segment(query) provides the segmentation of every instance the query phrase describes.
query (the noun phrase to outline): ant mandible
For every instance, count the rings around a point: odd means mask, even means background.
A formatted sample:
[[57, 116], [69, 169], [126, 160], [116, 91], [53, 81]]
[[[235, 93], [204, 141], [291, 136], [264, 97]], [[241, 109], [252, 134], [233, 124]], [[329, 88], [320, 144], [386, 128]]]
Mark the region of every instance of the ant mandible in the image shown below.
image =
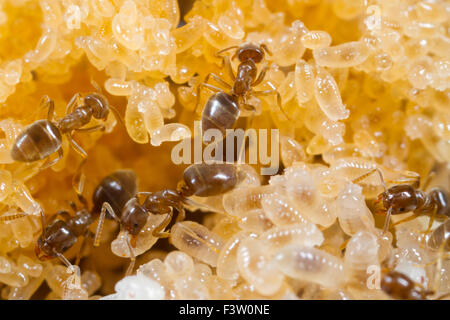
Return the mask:
[[412, 178], [412, 184], [400, 184], [387, 188], [381, 170], [376, 168], [353, 180], [352, 182], [356, 183], [366, 178], [374, 173], [378, 173], [385, 192], [380, 194], [375, 202], [383, 205], [378, 211], [387, 213], [384, 228], [384, 234], [388, 229], [391, 215], [401, 214], [413, 211], [413, 215], [395, 223], [394, 225], [408, 221], [422, 215], [426, 215], [430, 216], [429, 226], [425, 233], [429, 233], [435, 218], [442, 219], [448, 219], [450, 216], [450, 205], [448, 192], [441, 188], [434, 188], [428, 193], [418, 189], [420, 186], [420, 177], [416, 176]]
[[[287, 118], [290, 119], [283, 110], [282, 105], [281, 96], [269, 81], [268, 84], [272, 89], [260, 91], [256, 91], [252, 89], [263, 81], [268, 67], [266, 66], [262, 69], [258, 76], [258, 69], [257, 64], [263, 61], [265, 57], [265, 53], [272, 55], [265, 44], [256, 45], [251, 43], [247, 43], [240, 46], [232, 46], [219, 51], [215, 53], [216, 57], [221, 58], [228, 74], [233, 82], [232, 86], [215, 74], [210, 72], [201, 84], [197, 88], [197, 107], [200, 99], [200, 90], [204, 87], [217, 92], [209, 98], [203, 110], [201, 120], [203, 132], [209, 129], [218, 129], [224, 134], [227, 129], [232, 129], [239, 116], [242, 107], [254, 112], [255, 107], [247, 103], [249, 96], [259, 96], [276, 95], [278, 107]], [[230, 60], [238, 58], [240, 62], [235, 76], [229, 57], [221, 54], [232, 49], [237, 49]], [[221, 89], [208, 83], [210, 77], [230, 91], [228, 93]]]

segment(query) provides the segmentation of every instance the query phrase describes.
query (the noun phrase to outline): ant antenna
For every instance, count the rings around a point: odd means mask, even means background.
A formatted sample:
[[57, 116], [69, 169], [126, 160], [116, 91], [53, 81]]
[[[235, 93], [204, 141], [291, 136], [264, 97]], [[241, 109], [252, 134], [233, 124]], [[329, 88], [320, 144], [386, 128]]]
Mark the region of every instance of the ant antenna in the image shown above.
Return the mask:
[[132, 247], [130, 242], [130, 238], [128, 232], [125, 232], [125, 236], [127, 245], [129, 249], [131, 262], [127, 269], [125, 276], [127, 276], [131, 275], [134, 269], [135, 261], [136, 258], [135, 257], [134, 251]]
[[73, 266], [69, 261], [63, 254], [59, 253], [54, 250], [53, 249], [54, 254], [58, 255], [57, 256], [64, 265], [66, 265], [67, 268], [73, 268]]
[[98, 84], [91, 75], [90, 81], [91, 85], [100, 93], [103, 94], [103, 92], [101, 88]]
[[265, 43], [261, 43], [263, 44], [260, 44], [260, 48], [261, 48], [270, 56], [272, 56], [272, 52], [271, 52], [268, 47]]
[[387, 189], [383, 175], [380, 169], [378, 168], [376, 168], [352, 180], [352, 183], [356, 184], [357, 183], [365, 179], [369, 176], [376, 172], [378, 173], [380, 180], [385, 192], [387, 191]]
[[104, 202], [103, 204], [97, 226], [96, 233], [94, 239], [94, 247], [98, 247], [100, 243], [101, 235], [102, 234], [105, 217], [107, 211], [120, 225], [120, 220], [115, 213], [114, 210], [108, 202]]
[[28, 216], [28, 214], [23, 213], [19, 213], [17, 214], [1, 216], [0, 219], [0, 223], [2, 223], [15, 220], [18, 219]]
[[114, 106], [110, 105], [109, 106], [110, 109], [114, 115], [117, 121], [121, 123], [121, 125], [125, 126], [125, 124], [123, 118], [119, 112]]
[[238, 217], [236, 217], [226, 212], [220, 211], [205, 204], [197, 202], [196, 201], [189, 198], [184, 198], [183, 201], [185, 204], [190, 205], [194, 207], [198, 207], [199, 209], [203, 209], [212, 212], [222, 214], [230, 218], [239, 222], [244, 222]]

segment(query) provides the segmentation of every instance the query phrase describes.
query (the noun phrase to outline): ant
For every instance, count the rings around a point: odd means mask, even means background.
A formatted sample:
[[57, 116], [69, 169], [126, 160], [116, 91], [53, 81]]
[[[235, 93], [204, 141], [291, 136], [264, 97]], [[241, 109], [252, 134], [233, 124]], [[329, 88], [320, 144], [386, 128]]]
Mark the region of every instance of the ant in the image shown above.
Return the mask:
[[[76, 93], [71, 99], [66, 108], [65, 116], [61, 119], [54, 121], [54, 101], [45, 95], [41, 101], [41, 108], [48, 108], [48, 112], [47, 119], [38, 120], [25, 128], [17, 138], [12, 148], [11, 153], [13, 160], [21, 162], [33, 162], [46, 158], [40, 169], [43, 170], [56, 164], [63, 157], [62, 140], [62, 136], [65, 135], [73, 148], [83, 159], [78, 169], [73, 181], [73, 185], [76, 186], [76, 179], [87, 159], [87, 154], [75, 141], [72, 136], [73, 131], [86, 132], [103, 131], [105, 128], [103, 124], [90, 127], [84, 128], [93, 118], [105, 121], [111, 110], [117, 119], [122, 123], [122, 119], [117, 110], [109, 104], [105, 96], [99, 93], [90, 93], [83, 97], [80, 93]], [[50, 161], [50, 156], [56, 152], [58, 153], [58, 157]], [[92, 81], [92, 85], [100, 92], [101, 90], [96, 83]], [[78, 194], [81, 193], [76, 189]]]
[[[94, 192], [94, 206], [98, 207], [102, 200], [101, 210], [94, 242], [94, 247], [99, 245], [103, 226], [105, 218], [112, 217], [126, 232], [126, 240], [130, 253], [131, 262], [126, 274], [130, 275], [134, 267], [135, 259], [133, 249], [136, 245], [137, 236], [147, 222], [149, 214], [168, 215], [152, 232], [152, 235], [159, 238], [167, 238], [171, 233], [162, 231], [169, 225], [173, 217], [173, 209], [177, 210], [178, 214], [176, 222], [184, 220], [185, 216], [184, 204], [190, 204], [188, 197], [192, 196], [207, 197], [222, 194], [234, 188], [238, 181], [236, 165], [224, 163], [206, 164], [202, 163], [189, 166], [184, 172], [183, 179], [178, 185], [177, 190], [166, 189], [156, 192], [136, 192], [136, 176], [128, 171], [117, 171], [106, 177], [102, 181]], [[145, 196], [143, 203], [139, 202], [139, 195]]]
[[[203, 86], [217, 93], [209, 98], [202, 112], [202, 132], [213, 128], [225, 133], [226, 129], [231, 129], [239, 117], [241, 108], [245, 108], [254, 113], [255, 107], [247, 103], [249, 95], [258, 96], [264, 96], [276, 94], [278, 107], [289, 120], [282, 107], [281, 100], [281, 96], [277, 90], [269, 83], [272, 89], [260, 91], [255, 91], [252, 89], [263, 81], [268, 67], [266, 65], [258, 75], [258, 71], [257, 64], [264, 60], [265, 54], [272, 55], [265, 44], [256, 45], [251, 43], [247, 43], [240, 46], [232, 46], [216, 52], [215, 56], [222, 59], [227, 71], [233, 82], [232, 86], [214, 73], [210, 73], [206, 76], [205, 81], [197, 87], [197, 105], [198, 107], [200, 96], [200, 91]], [[237, 49], [230, 60], [234, 60], [237, 57], [240, 63], [236, 75], [234, 74], [229, 57], [221, 54], [232, 49]], [[208, 83], [210, 77], [231, 91], [227, 93], [221, 89]]]
[[[417, 284], [411, 279], [406, 275], [400, 272], [396, 271], [390, 271], [384, 275], [381, 281], [381, 290], [391, 297], [395, 299], [408, 300], [424, 300], [429, 295], [434, 294], [434, 291], [429, 291], [425, 289]], [[438, 300], [443, 298], [445, 296], [440, 296], [442, 297], [437, 298]]]
[[75, 204], [72, 201], [71, 205], [76, 215], [72, 216], [66, 211], [59, 211], [52, 217], [47, 226], [46, 227], [44, 215], [41, 213], [43, 229], [42, 233], [38, 239], [35, 248], [35, 252], [40, 261], [44, 261], [58, 257], [67, 267], [71, 267], [70, 262], [65, 258], [64, 253], [76, 243], [79, 237], [83, 237], [82, 245], [76, 259], [75, 265], [78, 265], [86, 238], [93, 235], [92, 234], [89, 229], [94, 220], [90, 212], [85, 208], [78, 210]]
[[420, 176], [413, 177], [412, 184], [400, 184], [387, 188], [381, 170], [376, 168], [353, 180], [352, 182], [356, 183], [366, 178], [377, 171], [385, 191], [379, 195], [375, 203], [381, 202], [382, 206], [379, 212], [387, 212], [384, 228], [384, 234], [388, 229], [391, 215], [401, 214], [413, 211], [413, 215], [395, 223], [394, 225], [408, 221], [422, 215], [426, 215], [430, 216], [429, 226], [425, 234], [429, 232], [436, 217], [440, 220], [450, 218], [450, 205], [448, 192], [441, 188], [434, 188], [428, 193], [417, 189], [420, 187]]
[[[116, 210], [121, 210], [125, 203], [136, 194], [137, 187], [136, 182], [136, 176], [134, 172], [130, 170], [120, 170], [103, 179], [102, 183], [98, 185], [94, 194], [94, 206], [91, 212], [87, 209], [87, 200], [79, 193], [78, 198], [84, 207], [79, 210], [74, 202], [70, 202], [70, 205], [75, 214], [72, 216], [65, 210], [59, 211], [46, 223], [43, 211], [40, 211], [41, 215], [42, 232], [37, 241], [35, 248], [35, 253], [39, 260], [44, 261], [55, 258], [59, 258], [67, 267], [74, 267], [63, 254], [68, 250], [76, 243], [79, 237], [83, 237], [83, 242], [76, 258], [75, 266], [79, 263], [85, 242], [88, 237], [95, 237], [89, 229], [94, 220], [93, 215], [98, 212], [98, 208], [102, 205], [103, 201], [109, 201]], [[4, 222], [26, 217], [27, 214], [20, 213], [12, 215], [0, 217], [0, 222]]]
[[[415, 282], [405, 274], [394, 270], [390, 270], [382, 276], [381, 285], [381, 289], [390, 296], [395, 299], [412, 300], [425, 300], [427, 296], [435, 294], [437, 290], [427, 290], [421, 285]], [[436, 271], [434, 282], [434, 288], [439, 288], [440, 272], [442, 268], [442, 260], [444, 256], [442, 253], [448, 244], [448, 236], [447, 233], [439, 246], [439, 256], [437, 260]], [[435, 300], [440, 300], [450, 295], [450, 293], [445, 293], [435, 298]], [[443, 224], [438, 228], [447, 229], [449, 220]]]

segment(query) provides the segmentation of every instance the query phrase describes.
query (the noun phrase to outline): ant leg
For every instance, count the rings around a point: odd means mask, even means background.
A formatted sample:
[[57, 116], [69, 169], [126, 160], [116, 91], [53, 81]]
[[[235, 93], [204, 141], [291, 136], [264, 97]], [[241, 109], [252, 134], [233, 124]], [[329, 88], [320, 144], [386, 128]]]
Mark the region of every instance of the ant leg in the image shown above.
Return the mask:
[[355, 184], [365, 179], [374, 173], [377, 172], [380, 178], [380, 180], [385, 191], [387, 191], [387, 189], [383, 175], [380, 169], [379, 168], [375, 168], [364, 174], [352, 180], [352, 183]]
[[79, 251], [78, 251], [76, 256], [75, 265], [78, 266], [80, 261], [82, 257], [82, 254], [85, 248], [87, 241], [85, 236], [82, 236], [82, 240]]
[[169, 212], [167, 216], [163, 221], [163, 222], [152, 231], [152, 235], [155, 237], [162, 238], [167, 238], [170, 234], [170, 232], [162, 232], [168, 225], [172, 219], [173, 217], [173, 209], [171, 209], [170, 214]]
[[426, 235], [431, 232], [431, 229], [435, 219], [437, 211], [437, 210], [436, 206], [433, 211], [433, 212], [430, 217], [429, 222], [427, 229], [423, 234]]
[[176, 219], [175, 223], [177, 223], [184, 220], [186, 215], [185, 211], [183, 207], [177, 208], [178, 211], [178, 215]]
[[422, 189], [423, 191], [427, 191], [426, 190], [431, 182], [433, 178], [436, 174], [436, 172], [435, 171], [431, 171], [428, 175], [426, 179], [423, 181], [423, 185], [419, 188]]
[[197, 88], [197, 92], [196, 107], [194, 111], [196, 114], [200, 100], [200, 92], [203, 87], [207, 88], [213, 91], [214, 92], [222, 92], [223, 90], [219, 88], [209, 84], [205, 83], [200, 83]]
[[226, 71], [229, 75], [230, 77], [233, 82], [235, 81], [236, 77], [232, 68], [231, 63], [231, 62], [228, 56], [222, 56], [224, 66], [225, 66]]
[[61, 148], [57, 150], [58, 154], [57, 158], [54, 159], [50, 161], [50, 157], [47, 157], [46, 161], [43, 163], [39, 169], [41, 171], [42, 171], [50, 167], [51, 167], [57, 163], [63, 156], [63, 149]]
[[416, 218], [420, 216], [420, 214], [416, 213], [412, 213], [414, 214], [403, 219], [392, 224], [392, 228], [393, 227], [399, 224], [413, 220]]
[[66, 265], [67, 268], [73, 268], [72, 264], [69, 261], [64, 255], [53, 250], [54, 254], [58, 255], [57, 256], [64, 265]]
[[46, 225], [46, 220], [43, 210], [40, 211], [41, 221], [42, 229], [43, 231]]
[[85, 177], [83, 173], [82, 174], [82, 169], [87, 160], [87, 154], [75, 141], [70, 133], [67, 133], [67, 137], [70, 143], [72, 148], [83, 158], [74, 175], [72, 179], [72, 185], [77, 194], [77, 195], [81, 195], [83, 188], [84, 190], [84, 185]]
[[94, 247], [98, 247], [100, 243], [101, 236], [106, 213], [107, 211], [120, 225], [120, 219], [118, 218], [110, 204], [106, 202], [102, 203], [102, 207], [100, 215], [98, 222], [94, 239]]
[[47, 95], [43, 97], [40, 104], [41, 104], [40, 108], [48, 108], [47, 119], [47, 120], [51, 122], [52, 121], [55, 114], [54, 113], [55, 106], [54, 105], [54, 101], [51, 99], [47, 96]]
[[[222, 67], [226, 66], [225, 67], [225, 68], [230, 77], [233, 82], [235, 81], [236, 77], [234, 73], [232, 68], [230, 58], [227, 56], [221, 54], [229, 50], [238, 48], [238, 46], [232, 46], [227, 48], [226, 48], [215, 53], [215, 56], [222, 59]], [[232, 59], [234, 59], [236, 55], [235, 53], [232, 57]]]
[[125, 126], [125, 122], [124, 122], [123, 118], [119, 112], [116, 108], [110, 105], [109, 108], [112, 112], [117, 121], [121, 123], [121, 125]]
[[78, 209], [76, 204], [74, 203], [76, 202], [70, 201], [69, 204], [71, 208], [74, 212], [75, 213], [76, 213]]
[[135, 262], [135, 256], [134, 251], [131, 245], [128, 233], [126, 233], [126, 239], [127, 245], [129, 249], [130, 253], [130, 259], [131, 261], [129, 266], [126, 271], [125, 276], [128, 276], [132, 274], [134, 268]]
[[406, 176], [406, 178], [405, 179], [391, 180], [386, 180], [386, 182], [393, 184], [409, 184], [413, 187], [415, 188], [419, 188], [420, 184], [420, 175], [417, 174], [417, 173], [410, 171], [403, 171], [402, 175]]
[[208, 81], [210, 78], [210, 77], [214, 79], [214, 80], [228, 89], [230, 89], [233, 87], [217, 75], [214, 73], [209, 73], [205, 78], [204, 83], [208, 83]]
[[232, 46], [231, 46], [220, 50], [215, 53], [214, 55], [219, 58], [224, 56], [221, 54], [223, 53], [230, 50], [235, 49], [236, 49], [239, 47], [236, 45]]
[[389, 208], [387, 212], [385, 221], [383, 230], [383, 234], [387, 234], [386, 233], [388, 230], [390, 223], [390, 218], [392, 214], [392, 208]]
[[91, 75], [90, 81], [91, 85], [98, 91], [96, 92], [103, 93], [103, 92], [101, 88], [98, 84], [92, 77]]
[[105, 126], [103, 125], [98, 125], [90, 127], [86, 128], [82, 128], [76, 129], [73, 131], [88, 133], [98, 131], [103, 131], [105, 130]]
[[252, 91], [252, 94], [256, 96], [266, 96], [270, 95], [275, 94], [277, 99], [277, 105], [280, 110], [283, 114], [289, 121], [294, 122], [287, 114], [285, 111], [282, 106], [282, 99], [280, 93], [268, 82], [267, 82], [269, 86], [270, 86], [274, 89], [265, 90], [261, 91]]
[[74, 105], [79, 105], [79, 99], [81, 98], [81, 94], [80, 93], [76, 93], [71, 99], [68, 104], [67, 104], [65, 113], [66, 115], [72, 112], [72, 109]]
[[268, 68], [266, 65], [261, 71], [258, 76], [252, 84], [252, 86], [256, 86], [262, 82], [268, 69]]
[[14, 215], [1, 216], [0, 219], [0, 223], [5, 223], [3, 222], [11, 221], [22, 218], [27, 216], [27, 214], [21, 213], [17, 214], [12, 214]]
[[269, 56], [272, 56], [272, 52], [271, 52], [266, 44], [262, 43], [261, 45], [260, 43], [260, 48], [264, 50]]

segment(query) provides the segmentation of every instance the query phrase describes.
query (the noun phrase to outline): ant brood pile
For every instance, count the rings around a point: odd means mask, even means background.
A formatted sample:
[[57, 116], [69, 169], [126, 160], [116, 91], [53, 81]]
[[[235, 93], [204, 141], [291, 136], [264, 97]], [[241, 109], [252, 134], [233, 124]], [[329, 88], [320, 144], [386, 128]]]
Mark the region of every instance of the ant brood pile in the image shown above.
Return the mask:
[[[238, 1], [218, 0], [186, 1], [182, 0], [60, 1], [2, 1], [0, 10], [0, 299], [97, 299], [101, 298], [206, 299], [447, 299], [450, 290], [449, 231], [450, 146], [448, 24], [449, 5], [446, 1], [338, 0], [260, 0]], [[223, 133], [228, 129], [279, 129], [281, 168], [275, 176], [259, 176], [259, 167], [240, 163], [175, 165], [170, 156], [174, 144], [193, 137], [194, 120], [202, 122], [202, 130], [215, 129]], [[238, 150], [246, 155], [257, 150]]]

